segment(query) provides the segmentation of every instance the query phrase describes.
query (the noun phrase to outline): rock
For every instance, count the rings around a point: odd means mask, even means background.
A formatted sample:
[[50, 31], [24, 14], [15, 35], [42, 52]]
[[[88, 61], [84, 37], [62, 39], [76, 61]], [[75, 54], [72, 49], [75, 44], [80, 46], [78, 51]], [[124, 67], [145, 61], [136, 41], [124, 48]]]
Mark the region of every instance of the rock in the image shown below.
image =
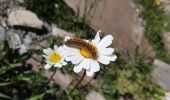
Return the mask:
[[86, 100], [105, 100], [105, 98], [99, 93], [93, 90], [89, 92], [86, 97]]
[[0, 0], [0, 15], [6, 15], [10, 12], [9, 11], [13, 9], [13, 10], [16, 9], [20, 8], [19, 3], [18, 5], [18, 1], [14, 0]]
[[73, 36], [73, 33], [68, 32], [64, 30], [57, 28], [57, 26], [56, 25], [52, 25], [52, 35], [55, 36], [63, 38], [67, 36]]
[[153, 49], [151, 45], [150, 45], [148, 40], [143, 36], [142, 35], [139, 46], [139, 50], [140, 54], [141, 54], [146, 57], [150, 58], [152, 60], [156, 58], [156, 53]]
[[5, 39], [5, 29], [4, 28], [0, 26], [0, 41], [4, 41]]
[[7, 26], [6, 23], [6, 18], [5, 17], [1, 17], [0, 15], [0, 25], [5, 28]]
[[17, 0], [18, 2], [22, 4], [23, 2], [24, 4], [24, 0]]
[[28, 50], [27, 46], [26, 46], [23, 44], [20, 45], [19, 54], [23, 54], [27, 52]]
[[155, 69], [153, 71], [152, 75], [156, 83], [157, 84], [166, 90], [170, 91], [170, 76], [169, 78], [170, 74], [170, 65], [167, 64], [157, 59], [155, 59], [153, 64], [155, 65]]
[[[58, 69], [53, 77], [52, 82], [56, 83], [57, 84], [64, 89], [68, 87], [70, 84], [72, 80], [72, 78], [67, 74], [65, 74], [61, 73]], [[28, 64], [32, 66], [32, 70], [37, 73], [41, 71], [40, 70], [42, 67], [42, 63], [41, 65], [42, 59], [40, 58], [35, 57], [35, 55], [34, 55], [29, 59], [27, 60], [26, 64]], [[49, 79], [50, 77], [53, 73], [53, 72], [46, 70], [44, 70], [46, 71], [42, 74]]]
[[33, 57], [29, 59], [26, 61], [26, 64], [28, 64], [32, 66], [32, 69], [33, 71], [38, 73], [39, 72], [42, 65], [41, 64], [41, 63], [34, 58]]
[[21, 42], [20, 36], [17, 34], [12, 32], [8, 32], [10, 37], [8, 41], [9, 41], [9, 45], [11, 47], [9, 48], [16, 49], [20, 48]]
[[43, 25], [43, 22], [38, 18], [36, 14], [30, 11], [26, 10], [15, 10], [17, 11], [12, 11], [9, 15], [7, 21], [10, 26], [20, 26], [33, 28], [42, 29]]
[[[97, 81], [94, 79], [95, 75], [94, 75], [90, 77], [89, 77], [86, 75], [82, 81], [81, 84], [83, 86], [87, 86], [85, 85], [90, 84], [94, 86], [94, 85], [97, 86]], [[81, 76], [82, 77], [84, 70], [83, 70], [77, 75], [79, 76], [77, 80], [80, 80]]]
[[139, 12], [134, 6], [133, 0], [66, 0], [65, 1], [67, 4], [69, 6], [80, 16], [85, 18], [87, 23], [88, 24], [96, 31], [101, 30], [106, 34], [110, 34], [114, 36], [113, 46], [116, 47], [116, 48], [121, 55], [122, 58], [126, 58], [128, 59], [130, 55], [132, 59], [133, 58], [135, 57], [135, 52], [137, 44], [138, 45], [142, 35], [143, 35], [143, 26], [140, 24], [142, 24], [140, 20], [141, 20], [139, 16]]
[[34, 41], [32, 40], [36, 38], [36, 34], [32, 32], [28, 32], [25, 36], [23, 40], [24, 44], [29, 47], [30, 45], [30, 44]]
[[166, 33], [163, 33], [162, 35], [162, 39], [167, 51], [168, 51], [169, 55], [170, 53], [170, 32]]
[[[68, 87], [72, 80], [70, 76], [66, 74], [62, 74], [58, 69], [53, 77], [53, 81], [58, 84], [58, 85], [64, 89]], [[47, 71], [45, 71], [45, 76], [49, 78], [51, 77], [49, 76], [51, 76], [53, 72]]]

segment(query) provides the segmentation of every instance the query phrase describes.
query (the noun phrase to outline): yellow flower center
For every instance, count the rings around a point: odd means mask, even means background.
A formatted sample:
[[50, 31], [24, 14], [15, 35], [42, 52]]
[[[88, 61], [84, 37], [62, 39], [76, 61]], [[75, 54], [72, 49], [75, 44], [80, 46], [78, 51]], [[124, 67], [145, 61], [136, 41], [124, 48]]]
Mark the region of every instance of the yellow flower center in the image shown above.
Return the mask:
[[91, 54], [86, 50], [84, 49], [80, 49], [80, 54], [86, 58], [91, 58]]
[[154, 0], [155, 3], [158, 7], [161, 3], [161, 1], [159, 0]]
[[61, 56], [59, 54], [55, 53], [50, 56], [50, 61], [54, 63], [58, 63], [61, 59]]

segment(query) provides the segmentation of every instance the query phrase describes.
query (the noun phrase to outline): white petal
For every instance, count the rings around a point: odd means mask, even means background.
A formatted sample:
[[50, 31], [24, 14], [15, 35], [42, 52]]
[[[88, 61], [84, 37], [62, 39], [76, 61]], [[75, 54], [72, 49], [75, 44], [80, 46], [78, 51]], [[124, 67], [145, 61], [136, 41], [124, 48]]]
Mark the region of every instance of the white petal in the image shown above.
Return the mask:
[[110, 63], [110, 59], [109, 61], [108, 57], [104, 56], [99, 56], [99, 57], [98, 61], [103, 64], [106, 65], [108, 65]]
[[73, 70], [75, 73], [79, 73], [82, 69], [84, 67], [80, 66], [75, 66], [73, 69]]
[[93, 63], [91, 63], [91, 70], [95, 71], [93, 72], [98, 72], [100, 70], [100, 66], [98, 62], [97, 61], [93, 61]]
[[57, 51], [58, 50], [58, 46], [56, 45], [54, 45], [54, 51]]
[[65, 57], [72, 56], [80, 55], [80, 52], [75, 52], [69, 51], [65, 51], [64, 54]]
[[113, 53], [114, 51], [114, 49], [112, 48], [99, 48], [99, 52], [103, 55], [109, 55]]
[[117, 56], [112, 54], [113, 55], [106, 56], [108, 60], [109, 59], [111, 61], [115, 61], [117, 58]]
[[86, 75], [90, 77], [93, 76], [94, 72], [91, 70], [86, 70]]
[[99, 34], [101, 31], [101, 30], [97, 32], [95, 37], [92, 41], [93, 44], [98, 45], [99, 41], [100, 43], [100, 38]]
[[79, 55], [75, 55], [73, 56], [68, 56], [64, 59], [67, 61], [70, 61], [74, 64], [78, 64], [82, 59], [83, 61], [83, 56]]
[[49, 59], [49, 56], [45, 55], [41, 55], [46, 59]]
[[54, 64], [54, 68], [55, 67], [61, 68], [62, 66], [59, 62], [58, 64]]
[[83, 61], [84, 65], [83, 68], [87, 70], [89, 70], [91, 65], [92, 59], [85, 58]]
[[61, 46], [57, 48], [59, 49], [55, 50], [60, 54], [64, 54], [64, 50], [63, 46]]
[[54, 51], [50, 48], [46, 48], [48, 49], [44, 49], [43, 51], [46, 55], [50, 55], [54, 53]]
[[64, 56], [71, 56], [80, 54], [80, 50], [76, 48], [71, 48], [66, 46], [62, 47], [65, 48], [63, 50]]
[[88, 59], [84, 59], [81, 63], [76, 65], [73, 70], [75, 71], [73, 72], [79, 73], [82, 69], [83, 68], [88, 68], [89, 70], [90, 66], [90, 60]]
[[77, 64], [81, 62], [84, 58], [83, 56], [79, 55], [78, 56], [74, 56], [74, 57], [71, 61], [73, 64]]
[[48, 69], [53, 65], [51, 64], [47, 64], [43, 67], [46, 69]]
[[83, 68], [83, 66], [82, 61], [81, 63], [75, 66], [73, 70], [74, 72], [79, 73]]
[[63, 61], [62, 64], [63, 65], [67, 65], [67, 62]]
[[99, 48], [105, 48], [112, 44], [113, 36], [112, 35], [108, 35], [106, 36], [102, 39], [98, 45]]

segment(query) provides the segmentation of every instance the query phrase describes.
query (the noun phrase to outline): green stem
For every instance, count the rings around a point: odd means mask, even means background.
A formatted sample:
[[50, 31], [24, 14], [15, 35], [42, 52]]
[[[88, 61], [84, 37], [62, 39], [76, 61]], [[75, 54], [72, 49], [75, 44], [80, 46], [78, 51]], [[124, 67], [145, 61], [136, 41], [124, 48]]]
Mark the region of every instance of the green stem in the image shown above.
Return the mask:
[[77, 88], [84, 78], [86, 74], [86, 73], [85, 69], [82, 76], [80, 79], [73, 88], [70, 93], [71, 93]]
[[49, 84], [50, 82], [53, 78], [53, 77], [55, 74], [57, 70], [56, 68], [53, 73], [50, 77], [50, 78], [47, 83]]

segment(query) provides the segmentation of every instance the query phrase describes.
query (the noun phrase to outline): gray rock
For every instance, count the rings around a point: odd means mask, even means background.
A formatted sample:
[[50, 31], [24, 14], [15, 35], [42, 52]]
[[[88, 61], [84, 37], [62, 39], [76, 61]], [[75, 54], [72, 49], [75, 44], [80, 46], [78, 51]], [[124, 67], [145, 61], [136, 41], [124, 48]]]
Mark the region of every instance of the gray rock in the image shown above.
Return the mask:
[[23, 2], [24, 4], [24, 0], [17, 0], [18, 2], [22, 4]]
[[[23, 41], [26, 46], [30, 46], [30, 45], [33, 41], [33, 40], [36, 36], [34, 33], [30, 32], [28, 33], [27, 34], [24, 38]], [[34, 35], [35, 35], [35, 36], [34, 37]]]
[[162, 35], [162, 39], [167, 51], [168, 51], [169, 55], [170, 53], [170, 32], [166, 33], [163, 33]]
[[19, 7], [18, 2], [17, 0], [0, 0], [0, 15], [4, 15], [9, 13], [8, 12], [12, 9], [18, 8]]
[[56, 25], [52, 25], [52, 35], [55, 36], [63, 38], [67, 36], [73, 36], [73, 33], [68, 32], [64, 30], [57, 28], [57, 26]]
[[160, 86], [166, 90], [170, 91], [170, 65], [167, 64], [157, 59], [155, 60], [154, 61], [155, 68], [152, 74], [153, 77], [156, 83]]
[[4, 28], [0, 26], [0, 41], [6, 40], [5, 39], [5, 29]]
[[43, 25], [43, 22], [38, 18], [36, 14], [30, 11], [26, 10], [15, 10], [17, 11], [12, 11], [9, 15], [7, 21], [10, 26], [18, 26], [29, 27], [34, 28], [41, 29]]
[[[135, 4], [134, 6], [133, 0], [75, 0], [65, 0], [65, 1], [75, 12], [76, 13], [80, 15], [78, 16], [84, 17], [87, 23], [96, 31], [101, 30], [106, 34], [110, 34], [114, 36], [113, 46], [117, 48], [120, 54], [120, 57], [128, 59], [130, 55], [131, 59], [135, 59], [136, 48], [140, 41], [143, 34], [143, 26], [140, 24], [142, 24], [139, 18], [139, 11], [136, 11]], [[95, 5], [94, 3], [96, 1]], [[93, 7], [90, 6], [92, 6], [93, 4]]]
[[[58, 70], [57, 70], [53, 77], [53, 82], [57, 84], [64, 89], [68, 87], [70, 84], [72, 80], [70, 76], [68, 74], [64, 74], [62, 73]], [[51, 76], [53, 72], [49, 71], [46, 70], [44, 74], [47, 78], [51, 78], [49, 77]]]
[[93, 90], [89, 92], [86, 97], [86, 100], [105, 100], [105, 98], [99, 93]]
[[28, 50], [27, 46], [26, 46], [23, 44], [20, 45], [19, 54], [23, 54], [27, 52]]
[[9, 36], [9, 41], [8, 39], [10, 48], [15, 49], [16, 49], [20, 48], [21, 42], [20, 36], [17, 34], [12, 32], [8, 32]]

